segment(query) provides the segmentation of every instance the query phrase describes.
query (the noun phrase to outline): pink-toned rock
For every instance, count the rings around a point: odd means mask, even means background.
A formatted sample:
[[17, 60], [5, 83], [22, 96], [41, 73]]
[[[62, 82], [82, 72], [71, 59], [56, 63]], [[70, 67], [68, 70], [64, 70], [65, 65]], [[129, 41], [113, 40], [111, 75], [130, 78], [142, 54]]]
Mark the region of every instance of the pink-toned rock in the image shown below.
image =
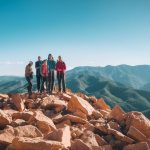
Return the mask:
[[21, 119], [17, 119], [13, 121], [12, 121], [11, 125], [12, 127], [23, 126], [27, 124], [25, 120]]
[[139, 130], [132, 126], [129, 128], [129, 130], [127, 134], [128, 136], [139, 142], [142, 142], [147, 140], [146, 136], [139, 131]]
[[66, 125], [71, 126], [71, 122], [68, 118], [68, 120], [65, 120], [59, 123], [55, 124], [57, 129], [64, 128]]
[[62, 96], [63, 99], [67, 101], [70, 101], [71, 97], [71, 96], [65, 93], [63, 93]]
[[77, 116], [84, 119], [87, 119], [86, 113], [85, 115], [82, 111], [77, 110], [77, 111], [72, 114], [75, 116]]
[[67, 107], [67, 103], [65, 101], [61, 100], [60, 100], [53, 95], [52, 95], [48, 97], [46, 97], [44, 98], [42, 104], [41, 102], [41, 107], [45, 109], [53, 109], [57, 112], [59, 112], [63, 110], [63, 109]]
[[99, 146], [94, 133], [91, 131], [87, 131], [89, 130], [85, 131], [84, 132], [80, 139], [87, 145], [91, 148], [94, 146], [98, 146], [97, 147]]
[[110, 113], [109, 117], [110, 119], [114, 119], [119, 122], [120, 122], [125, 119], [125, 114], [126, 114], [119, 105], [116, 105], [112, 110]]
[[68, 103], [68, 109], [69, 111], [74, 113], [75, 112], [78, 110], [84, 113], [85, 114], [91, 116], [89, 115], [93, 115], [92, 114], [95, 109], [85, 100], [80, 97], [76, 96], [77, 95], [72, 95], [72, 96], [69, 102]]
[[96, 103], [97, 101], [96, 97], [94, 96], [90, 96], [89, 99], [89, 101], [93, 102], [91, 103]]
[[36, 123], [37, 127], [43, 132], [41, 133], [45, 133], [44, 134], [52, 131], [56, 129], [56, 127], [51, 119], [46, 116], [40, 111], [35, 111], [33, 116], [31, 116], [31, 117], [28, 122], [28, 123], [33, 124], [31, 123]]
[[13, 139], [14, 139], [15, 135], [14, 130], [12, 127], [8, 127], [4, 130], [1, 130], [0, 133], [0, 144], [6, 145], [11, 144]]
[[105, 102], [103, 98], [100, 99], [95, 102], [97, 103], [94, 103], [95, 106], [100, 109], [105, 110], [106, 110], [106, 111], [111, 109]]
[[110, 111], [102, 110], [100, 110], [100, 112], [103, 116], [104, 118], [108, 118], [108, 117], [110, 113]]
[[59, 123], [66, 120], [69, 120], [74, 123], [78, 123], [83, 124], [87, 123], [87, 121], [79, 117], [71, 115], [67, 114], [69, 115], [64, 115], [63, 117], [56, 119], [52, 120], [56, 123]]
[[12, 117], [4, 112], [5, 111], [0, 110], [0, 126], [2, 126], [9, 125], [12, 121]]
[[18, 139], [18, 137], [14, 139], [13, 142], [13, 147], [17, 150], [60, 150], [64, 148], [64, 146], [59, 142], [47, 140], [45, 140], [38, 138], [31, 138], [19, 137]]
[[48, 134], [45, 138], [45, 139], [55, 141], [61, 142], [66, 148], [71, 146], [71, 135], [70, 128], [71, 127], [67, 126], [66, 127], [59, 129]]
[[12, 140], [16, 137], [29, 137], [33, 138], [38, 137], [42, 137], [42, 133], [35, 127], [30, 125], [25, 125], [27, 126], [22, 126], [14, 128], [10, 126], [9, 126], [4, 130], [0, 131], [0, 143], [3, 144], [7, 145], [12, 143]]
[[16, 112], [12, 114], [13, 121], [14, 120], [19, 119], [23, 119], [23, 120], [27, 121], [32, 117], [34, 113], [31, 111], [28, 111], [24, 112]]
[[146, 142], [142, 142], [140, 143], [134, 144], [125, 146], [123, 149], [124, 150], [149, 150], [150, 149], [147, 143]]
[[20, 95], [18, 94], [14, 94], [12, 95], [11, 96], [12, 100], [18, 111], [22, 112], [25, 108], [25, 106], [23, 100], [22, 100]]
[[24, 126], [19, 126], [15, 128], [14, 127], [15, 136], [22, 137], [32, 137], [30, 138], [42, 137], [43, 136], [41, 132], [34, 126], [30, 125], [26, 125]]
[[142, 113], [138, 112], [131, 112], [127, 114], [126, 125], [127, 131], [130, 127], [131, 126], [132, 126], [136, 128], [137, 129], [142, 133], [148, 138], [150, 138], [150, 120], [143, 115]]
[[10, 97], [6, 94], [0, 94], [0, 99], [8, 99]]

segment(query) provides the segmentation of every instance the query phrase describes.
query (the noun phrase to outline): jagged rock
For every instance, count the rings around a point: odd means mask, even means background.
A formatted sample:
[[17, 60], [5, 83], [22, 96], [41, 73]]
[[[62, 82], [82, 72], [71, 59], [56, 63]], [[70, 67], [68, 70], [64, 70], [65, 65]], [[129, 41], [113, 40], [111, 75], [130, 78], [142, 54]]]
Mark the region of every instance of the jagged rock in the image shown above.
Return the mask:
[[85, 115], [82, 111], [76, 110], [78, 111], [76, 111], [72, 114], [75, 116], [81, 117], [79, 118], [87, 119], [86, 113]]
[[107, 124], [109, 125], [111, 129], [116, 129], [114, 130], [120, 131], [120, 126], [117, 122], [111, 121]]
[[59, 150], [64, 148], [64, 145], [63, 147], [62, 143], [54, 141], [39, 139], [41, 138], [31, 138], [19, 137], [18, 139], [18, 137], [14, 139], [12, 143], [13, 143], [13, 147], [17, 150]]
[[71, 144], [71, 150], [91, 150], [91, 148], [81, 140], [79, 139], [74, 140]]
[[85, 131], [84, 132], [80, 139], [87, 145], [91, 148], [94, 146], [98, 146], [97, 147], [99, 146], [96, 139], [95, 134], [91, 131], [87, 131], [89, 130]]
[[1, 130], [0, 133], [0, 144], [6, 145], [11, 144], [13, 139], [14, 139], [15, 135], [14, 130], [12, 127], [8, 127], [4, 130]]
[[10, 97], [6, 94], [0, 94], [0, 99], [8, 99]]
[[42, 137], [42, 133], [35, 127], [30, 125], [25, 125], [27, 126], [22, 126], [14, 128], [10, 126], [8, 127], [4, 130], [0, 131], [0, 143], [3, 144], [7, 145], [12, 143], [12, 140], [16, 137], [29, 137], [33, 138], [38, 137]]
[[103, 138], [96, 134], [95, 137], [99, 146], [103, 146], [108, 144]]
[[28, 122], [28, 123], [33, 124], [31, 123], [36, 123], [37, 127], [41, 130], [41, 132], [45, 134], [46, 133], [47, 133], [56, 129], [56, 127], [51, 119], [46, 116], [40, 111], [35, 111], [33, 116], [31, 116]]
[[122, 141], [130, 144], [134, 143], [134, 140], [126, 136], [120, 132], [116, 130], [108, 128], [108, 134], [111, 134], [115, 136], [115, 138]]
[[67, 126], [66, 127], [59, 129], [48, 134], [45, 138], [45, 139], [50, 140], [61, 142], [66, 148], [71, 146], [71, 135], [70, 128], [71, 127]]
[[100, 109], [104, 110], [108, 111], [106, 110], [111, 110], [111, 108], [105, 103], [104, 99], [100, 98], [102, 99], [97, 100], [96, 103], [94, 103], [95, 106]]
[[14, 127], [27, 125], [26, 121], [22, 119], [15, 119], [17, 120], [12, 121], [11, 126]]
[[64, 128], [66, 125], [71, 126], [71, 122], [68, 118], [67, 120], [65, 120], [57, 124], [55, 124], [57, 129], [62, 128]]
[[71, 122], [83, 124], [87, 123], [87, 121], [79, 117], [71, 115], [66, 115], [60, 118], [52, 120], [56, 123], [59, 123], [66, 120], [70, 120]]
[[13, 120], [16, 119], [14, 120], [18, 119], [22, 119], [26, 121], [27, 121], [32, 117], [34, 113], [31, 111], [27, 111], [25, 112], [14, 112], [12, 115]]
[[56, 111], [54, 112], [59, 112], [66, 108], [67, 107], [67, 103], [64, 101], [60, 100], [54, 96], [52, 94], [51, 96], [44, 98], [42, 104], [41, 102], [41, 107], [45, 109], [53, 109]]
[[11, 96], [12, 100], [16, 107], [18, 111], [22, 112], [25, 108], [25, 106], [23, 100], [21, 98], [20, 94], [14, 94], [12, 95]]
[[111, 111], [109, 117], [111, 119], [115, 119], [116, 121], [120, 122], [125, 119], [125, 113], [120, 106], [116, 105]]
[[127, 114], [126, 125], [127, 130], [132, 126], [136, 128], [137, 129], [142, 133], [148, 138], [150, 138], [150, 122], [142, 113], [138, 112], [131, 112]]
[[77, 95], [72, 95], [72, 96], [69, 102], [68, 103], [68, 110], [71, 112], [76, 112], [78, 110], [84, 113], [85, 114], [90, 116], [90, 114], [91, 116], [94, 110], [94, 108], [85, 100], [80, 97], [76, 96]]
[[146, 142], [142, 142], [140, 143], [134, 144], [125, 146], [123, 149], [124, 150], [149, 150], [150, 149], [147, 143]]
[[67, 101], [70, 101], [71, 97], [71, 96], [65, 93], [64, 93], [61, 95], [62, 99], [63, 99]]
[[127, 134], [128, 136], [139, 142], [146, 141], [147, 140], [146, 136], [137, 129], [135, 127], [131, 126], [129, 129], [128, 133]]
[[3, 126], [1, 127], [8, 125], [12, 122], [12, 117], [4, 112], [5, 111], [0, 110], [0, 126]]

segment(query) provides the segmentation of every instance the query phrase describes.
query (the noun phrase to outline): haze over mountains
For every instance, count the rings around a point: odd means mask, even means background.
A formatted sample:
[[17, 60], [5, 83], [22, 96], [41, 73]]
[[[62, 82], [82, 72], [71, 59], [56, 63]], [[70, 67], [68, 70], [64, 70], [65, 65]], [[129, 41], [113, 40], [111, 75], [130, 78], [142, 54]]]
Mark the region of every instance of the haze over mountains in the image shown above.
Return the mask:
[[[108, 104], [112, 107], [116, 104], [119, 104], [126, 111], [132, 111], [136, 110], [144, 112], [144, 114], [150, 118], [150, 66], [148, 65], [131, 66], [125, 65], [121, 65], [117, 66], [95, 67], [77, 67], [71, 70], [67, 71], [67, 75], [66, 77], [67, 83], [67, 87], [71, 89], [74, 92], [82, 92], [88, 95], [93, 95], [99, 98], [103, 97]], [[26, 82], [24, 78], [20, 77], [19, 77], [4, 76], [0, 77], [0, 93], [5, 93], [26, 92]], [[34, 83], [34, 90], [36, 86], [35, 77], [33, 81]]]

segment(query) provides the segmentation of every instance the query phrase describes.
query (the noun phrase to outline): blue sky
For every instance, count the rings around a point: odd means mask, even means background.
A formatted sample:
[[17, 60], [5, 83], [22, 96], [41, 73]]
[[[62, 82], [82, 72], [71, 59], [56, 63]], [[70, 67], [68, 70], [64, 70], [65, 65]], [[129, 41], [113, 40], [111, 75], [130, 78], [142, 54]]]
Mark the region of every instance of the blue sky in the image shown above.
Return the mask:
[[135, 65], [144, 64], [150, 64], [150, 0], [0, 0], [0, 75], [23, 75], [25, 65], [30, 60], [36, 61], [38, 55], [45, 59], [49, 53], [52, 53], [56, 60], [58, 55], [62, 55], [67, 65], [68, 69], [78, 66], [82, 66], [86, 65], [95, 66], [116, 65], [123, 64]]

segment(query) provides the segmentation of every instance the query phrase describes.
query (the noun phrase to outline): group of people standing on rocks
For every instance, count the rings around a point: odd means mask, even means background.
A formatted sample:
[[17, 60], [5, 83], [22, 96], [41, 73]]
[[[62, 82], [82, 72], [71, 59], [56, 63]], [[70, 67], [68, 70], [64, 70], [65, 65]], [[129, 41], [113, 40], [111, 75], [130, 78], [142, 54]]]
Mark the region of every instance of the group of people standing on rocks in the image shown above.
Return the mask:
[[[53, 94], [52, 93], [54, 89], [55, 75], [55, 69], [57, 73], [58, 88], [58, 92], [62, 92], [63, 90], [64, 94], [66, 92], [65, 79], [65, 75], [66, 65], [64, 61], [63, 61], [61, 56], [58, 56], [58, 58], [57, 63], [54, 59], [51, 53], [50, 55], [49, 53], [48, 57], [49, 58], [42, 61], [40, 56], [38, 56], [38, 60], [35, 63], [36, 74], [37, 84], [37, 91], [41, 93], [45, 91], [49, 93], [49, 94]], [[25, 72], [25, 77], [28, 83], [27, 89], [30, 97], [32, 94], [32, 87], [33, 71], [32, 69], [33, 63], [31, 60], [27, 66], [26, 65]]]

